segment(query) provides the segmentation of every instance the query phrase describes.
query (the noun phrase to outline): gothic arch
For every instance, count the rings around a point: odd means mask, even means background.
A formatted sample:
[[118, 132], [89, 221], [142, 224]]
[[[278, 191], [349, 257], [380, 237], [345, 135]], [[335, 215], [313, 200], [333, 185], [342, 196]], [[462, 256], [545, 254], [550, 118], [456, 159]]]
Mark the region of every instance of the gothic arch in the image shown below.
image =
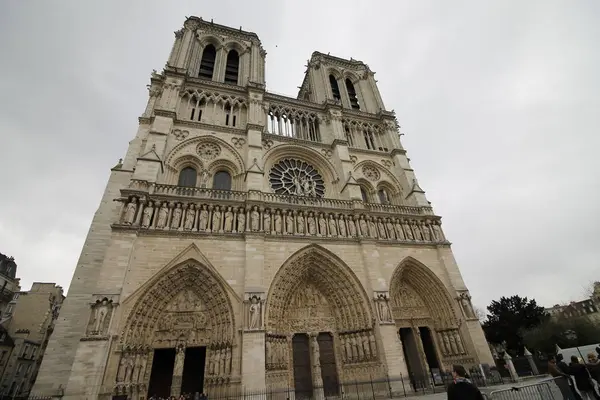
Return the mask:
[[271, 147], [263, 156], [263, 162], [265, 174], [266, 187], [270, 189], [268, 181], [268, 175], [271, 168], [281, 160], [287, 158], [294, 158], [309, 163], [318, 170], [325, 182], [325, 197], [332, 197], [336, 192], [334, 189], [339, 181], [339, 177], [333, 164], [317, 151], [307, 147], [293, 144], [281, 144]]
[[348, 78], [357, 90], [358, 93], [358, 91], [357, 87], [356, 87], [360, 80], [359, 76], [353, 72], [349, 71], [344, 71], [343, 76], [344, 81]]
[[[138, 293], [134, 293], [129, 299], [137, 299], [129, 314], [121, 336], [121, 343], [124, 349], [151, 348], [160, 345], [161, 337], [156, 332], [161, 329], [161, 324], [167, 323], [164, 318], [170, 305], [182, 294], [197, 298], [199, 303], [192, 317], [194, 326], [198, 328], [197, 338], [202, 345], [209, 346], [231, 345], [234, 340], [235, 319], [233, 309], [228, 292], [228, 285], [218, 273], [208, 266], [193, 258], [189, 258], [155, 277]], [[173, 325], [167, 327], [173, 336], [168, 340], [177, 340], [190, 341], [189, 337], [182, 337], [184, 331], [178, 332], [177, 326], [173, 320]]]
[[286, 323], [292, 297], [302, 283], [309, 282], [315, 286], [331, 304], [331, 309], [334, 315], [337, 331], [345, 331], [371, 329], [373, 325], [373, 319], [369, 299], [359, 280], [348, 266], [338, 257], [328, 250], [318, 245], [313, 244], [299, 250], [286, 260], [275, 276], [271, 284], [267, 298], [265, 316], [266, 330], [283, 334], [292, 333]]
[[228, 53], [231, 50], [236, 50], [238, 53], [240, 57], [245, 53], [246, 53], [247, 49], [242, 43], [234, 39], [229, 38], [226, 43], [225, 42], [223, 46]]
[[165, 159], [167, 165], [173, 166], [174, 161], [183, 155], [196, 154], [196, 148], [200, 143], [207, 142], [216, 144], [227, 151], [221, 153], [216, 159], [226, 159], [230, 158], [231, 166], [235, 166], [235, 173], [231, 175], [234, 176], [239, 175], [245, 172], [244, 163], [243, 159], [235, 149], [235, 148], [222, 139], [212, 136], [204, 135], [188, 139], [177, 145], [171, 150]]
[[389, 290], [392, 307], [392, 316], [396, 322], [409, 321], [417, 319], [426, 320], [437, 329], [451, 329], [459, 327], [453, 302], [445, 285], [428, 267], [412, 257], [406, 257], [397, 267], [391, 277]]
[[197, 34], [197, 36], [196, 37], [201, 47], [200, 50], [200, 56], [207, 45], [211, 44], [215, 47], [216, 51], [219, 51], [223, 45], [222, 40], [221, 40], [216, 36], [209, 34]]
[[353, 172], [353, 176], [363, 176], [362, 168], [366, 166], [374, 168], [379, 172], [379, 178], [374, 181], [376, 185], [381, 181], [386, 181], [390, 182], [393, 187], [393, 193], [395, 194], [403, 192], [403, 187], [399, 180], [388, 170], [376, 162], [371, 160], [364, 160], [357, 163], [354, 167]]

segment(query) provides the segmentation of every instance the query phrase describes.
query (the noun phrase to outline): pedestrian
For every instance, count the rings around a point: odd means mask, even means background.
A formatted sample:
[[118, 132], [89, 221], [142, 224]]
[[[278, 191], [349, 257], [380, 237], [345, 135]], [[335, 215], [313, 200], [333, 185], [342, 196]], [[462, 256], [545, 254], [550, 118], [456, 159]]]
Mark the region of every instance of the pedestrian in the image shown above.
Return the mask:
[[551, 355], [548, 359], [548, 371], [553, 378], [561, 393], [564, 399], [565, 400], [578, 400], [569, 382], [570, 378], [568, 374], [559, 369], [557, 365], [557, 361], [555, 356]]
[[571, 362], [569, 366], [570, 371], [570, 375], [574, 377], [576, 385], [580, 393], [583, 400], [594, 400], [593, 388], [589, 372], [584, 364], [579, 363], [579, 360], [577, 356], [571, 356]]
[[447, 392], [448, 400], [484, 400], [483, 396], [479, 390], [467, 377], [467, 370], [461, 365], [454, 365], [452, 372], [454, 382], [449, 385]]

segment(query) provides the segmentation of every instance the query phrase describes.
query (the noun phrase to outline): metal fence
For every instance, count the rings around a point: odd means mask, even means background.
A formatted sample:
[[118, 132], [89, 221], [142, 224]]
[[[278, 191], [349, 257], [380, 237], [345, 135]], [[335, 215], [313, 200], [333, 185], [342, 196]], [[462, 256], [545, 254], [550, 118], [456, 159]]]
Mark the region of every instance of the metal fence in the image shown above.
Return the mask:
[[20, 395], [16, 396], [4, 394], [4, 395], [0, 394], [0, 400], [51, 400], [55, 397], [49, 396], [27, 395], [22, 396]]
[[525, 385], [492, 391], [488, 393], [487, 397], [491, 400], [562, 400], [563, 397], [559, 389], [553, 379], [549, 379], [544, 381], [533, 384]]

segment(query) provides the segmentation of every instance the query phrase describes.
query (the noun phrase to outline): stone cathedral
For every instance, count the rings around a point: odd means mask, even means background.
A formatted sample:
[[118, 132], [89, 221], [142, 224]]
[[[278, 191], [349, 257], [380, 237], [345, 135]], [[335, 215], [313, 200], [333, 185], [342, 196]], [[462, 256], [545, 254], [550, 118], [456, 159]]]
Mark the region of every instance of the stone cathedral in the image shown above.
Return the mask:
[[286, 390], [283, 398], [338, 396], [344, 383], [384, 379], [428, 379], [458, 363], [468, 367], [493, 361], [439, 217], [434, 212], [416, 178], [403, 147], [395, 114], [385, 108], [372, 71], [366, 63], [313, 52], [296, 98], [270, 93], [265, 86], [265, 53], [257, 34], [190, 17], [176, 35], [165, 69], [151, 74], [148, 103], [124, 158], [112, 168], [103, 197], [93, 219], [66, 298], [40, 370], [34, 391], [67, 399], [147, 399], [152, 395], [162, 396], [204, 392], [211, 397]]

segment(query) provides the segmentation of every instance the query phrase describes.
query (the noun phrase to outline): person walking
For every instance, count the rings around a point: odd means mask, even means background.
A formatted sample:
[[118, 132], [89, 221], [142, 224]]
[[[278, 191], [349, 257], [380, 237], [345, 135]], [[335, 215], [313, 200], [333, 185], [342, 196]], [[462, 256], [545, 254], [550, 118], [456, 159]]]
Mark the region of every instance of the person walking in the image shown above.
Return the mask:
[[453, 368], [452, 373], [454, 380], [448, 387], [447, 391], [447, 395], [448, 400], [485, 400], [479, 389], [467, 378], [467, 370], [461, 365], [454, 365]]
[[548, 371], [553, 378], [561, 393], [564, 399], [565, 400], [578, 400], [570, 385], [569, 380], [570, 378], [568, 374], [564, 372], [558, 367], [556, 357], [552, 354], [548, 359]]
[[583, 400], [594, 400], [595, 396], [594, 395], [593, 387], [591, 381], [590, 375], [585, 365], [580, 363], [577, 356], [572, 356], [570, 366], [569, 364], [570, 374], [575, 378], [575, 382]]

